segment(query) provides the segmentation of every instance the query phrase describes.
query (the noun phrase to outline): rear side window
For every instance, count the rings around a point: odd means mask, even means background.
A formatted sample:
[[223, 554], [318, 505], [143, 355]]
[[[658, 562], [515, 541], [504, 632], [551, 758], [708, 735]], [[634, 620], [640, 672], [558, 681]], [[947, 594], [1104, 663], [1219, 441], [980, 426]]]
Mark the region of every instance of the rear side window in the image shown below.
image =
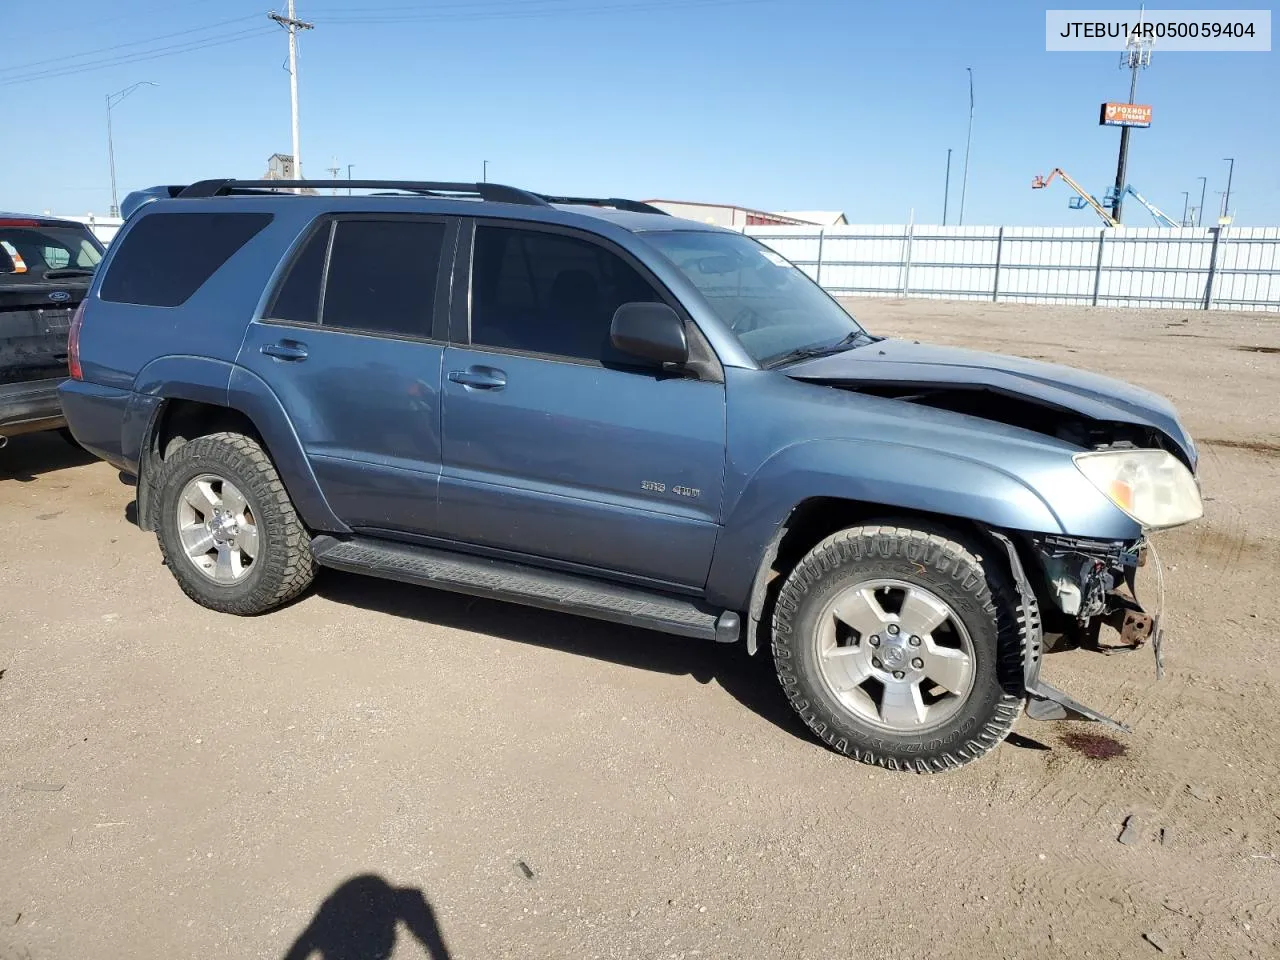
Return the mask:
[[432, 319], [445, 227], [443, 223], [416, 219], [339, 219], [316, 230], [295, 259], [267, 311], [267, 318], [298, 323], [319, 323], [323, 326], [404, 337], [430, 337], [432, 330]]
[[156, 213], [144, 217], [126, 235], [103, 280], [100, 295], [103, 300], [151, 306], [174, 307], [184, 303], [236, 252], [271, 222], [273, 216], [268, 213], [219, 212], [215, 213]]

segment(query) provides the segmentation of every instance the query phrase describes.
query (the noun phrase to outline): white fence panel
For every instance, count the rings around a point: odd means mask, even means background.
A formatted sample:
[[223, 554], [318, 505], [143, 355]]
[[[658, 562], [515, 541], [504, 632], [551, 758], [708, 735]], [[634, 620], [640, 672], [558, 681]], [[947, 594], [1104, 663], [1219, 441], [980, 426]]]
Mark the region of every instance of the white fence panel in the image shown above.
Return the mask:
[[1234, 228], [977, 227], [918, 225], [852, 225], [828, 228], [759, 226], [741, 228], [794, 262], [833, 294], [854, 296], [913, 297], [1130, 307], [1280, 311], [1280, 227]]

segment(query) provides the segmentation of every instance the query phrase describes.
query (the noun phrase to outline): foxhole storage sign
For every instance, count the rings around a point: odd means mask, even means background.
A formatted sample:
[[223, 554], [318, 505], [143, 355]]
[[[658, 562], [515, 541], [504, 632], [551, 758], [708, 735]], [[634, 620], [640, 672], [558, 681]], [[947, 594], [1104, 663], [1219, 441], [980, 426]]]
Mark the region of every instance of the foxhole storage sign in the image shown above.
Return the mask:
[[1152, 112], [1151, 105], [1116, 102], [1106, 102], [1101, 104], [1099, 125], [1116, 126], [1147, 127], [1151, 126]]

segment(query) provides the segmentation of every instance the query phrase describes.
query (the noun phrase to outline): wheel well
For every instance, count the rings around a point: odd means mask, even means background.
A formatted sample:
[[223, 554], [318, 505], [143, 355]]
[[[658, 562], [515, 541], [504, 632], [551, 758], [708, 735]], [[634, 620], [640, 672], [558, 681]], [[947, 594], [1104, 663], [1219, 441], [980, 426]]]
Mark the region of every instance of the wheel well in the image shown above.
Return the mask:
[[843, 529], [875, 520], [920, 521], [932, 528], [940, 527], [950, 532], [971, 538], [977, 536], [985, 540], [979, 525], [972, 520], [907, 508], [838, 498], [820, 497], [803, 501], [794, 508], [784, 523], [785, 531], [772, 566], [777, 572], [785, 576], [813, 546], [829, 535]]
[[945, 531], [956, 539], [986, 543], [988, 539], [978, 524], [970, 520], [914, 509], [833, 497], [816, 497], [801, 502], [794, 507], [782, 525], [783, 533], [775, 552], [764, 557], [753, 589], [747, 626], [748, 651], [753, 655], [760, 646], [767, 646], [774, 602], [784, 580], [809, 550], [826, 537], [843, 529], [873, 521], [880, 521], [909, 524], [915, 522], [932, 530]]
[[137, 487], [137, 515], [139, 526], [145, 530], [154, 530], [154, 520], [152, 516], [153, 478], [160, 462], [179, 444], [200, 436], [223, 431], [239, 432], [262, 442], [261, 434], [246, 415], [232, 409], [202, 402], [182, 399], [167, 399], [162, 405], [150, 435], [142, 451]]
[[238, 411], [228, 408], [197, 401], [175, 399], [165, 401], [157, 423], [153, 430], [150, 452], [163, 460], [167, 455], [171, 444], [216, 432], [229, 431], [243, 433], [261, 442], [260, 435], [250, 419]]

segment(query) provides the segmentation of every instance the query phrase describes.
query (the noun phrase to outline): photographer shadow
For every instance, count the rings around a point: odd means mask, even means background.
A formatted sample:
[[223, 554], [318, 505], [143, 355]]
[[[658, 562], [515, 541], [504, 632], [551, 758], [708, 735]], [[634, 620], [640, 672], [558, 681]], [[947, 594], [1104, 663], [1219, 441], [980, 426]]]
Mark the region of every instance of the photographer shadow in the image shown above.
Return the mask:
[[297, 938], [285, 954], [283, 960], [385, 960], [391, 957], [396, 945], [401, 925], [421, 946], [432, 960], [450, 960], [450, 955], [431, 906], [420, 889], [413, 887], [394, 887], [377, 874], [362, 874], [348, 879], [326, 898], [306, 928]]

